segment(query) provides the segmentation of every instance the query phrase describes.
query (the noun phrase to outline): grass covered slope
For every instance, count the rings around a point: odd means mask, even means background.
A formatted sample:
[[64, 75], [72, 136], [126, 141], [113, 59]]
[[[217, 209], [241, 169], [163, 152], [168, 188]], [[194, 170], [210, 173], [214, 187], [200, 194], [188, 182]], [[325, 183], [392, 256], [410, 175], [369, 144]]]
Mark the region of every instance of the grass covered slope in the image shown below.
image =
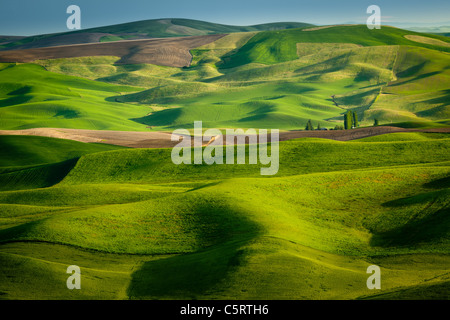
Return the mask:
[[402, 47], [397, 54], [397, 60], [394, 70], [396, 77], [396, 81], [392, 82], [381, 90], [379, 95], [376, 101], [366, 113], [366, 118], [385, 117], [390, 117], [393, 122], [412, 121], [420, 121], [421, 119], [436, 120], [450, 119], [450, 94], [449, 90], [450, 76], [450, 63], [449, 54], [423, 48]]
[[70, 171], [81, 156], [91, 153], [121, 149], [121, 147], [98, 144], [89, 144], [66, 140], [42, 137], [24, 136], [0, 136], [0, 147], [2, 151], [2, 155], [0, 159], [0, 190], [12, 190], [49, 187], [61, 181]]
[[[170, 149], [129, 149], [48, 138], [17, 136], [0, 137], [0, 230], [0, 298], [11, 299], [45, 298], [52, 299], [429, 299], [448, 299], [450, 250], [449, 189], [450, 140], [447, 133], [393, 133], [345, 143], [312, 138], [280, 142], [280, 166], [277, 176], [260, 176], [261, 165], [173, 165]], [[203, 127], [303, 129], [309, 119], [325, 128], [341, 124], [345, 111], [356, 111], [361, 125], [371, 125], [376, 118], [382, 124], [396, 122], [405, 127], [448, 127], [449, 50], [448, 39], [387, 27], [370, 31], [364, 26], [340, 26], [323, 28], [258, 31], [299, 26], [275, 24], [242, 29], [190, 20], [165, 19], [112, 27], [105, 39], [98, 36], [108, 30], [94, 29], [101, 42], [151, 35], [171, 36], [234, 32], [211, 43], [191, 50], [191, 67], [179, 68], [146, 64], [116, 65], [117, 57], [85, 57], [39, 61], [34, 64], [0, 64], [0, 129], [19, 129], [39, 127], [127, 130], [164, 130], [191, 128], [195, 120], [203, 120]], [[81, 266], [83, 289], [70, 291], [65, 286], [67, 265]], [[382, 291], [367, 290], [367, 267], [374, 264], [382, 268]]]
[[[296, 51], [296, 43], [350, 43], [365, 46], [406, 45], [423, 47], [446, 52], [449, 52], [449, 48], [445, 46], [440, 46], [413, 41], [405, 38], [407, 34], [419, 35], [421, 34], [400, 29], [384, 26], [379, 30], [370, 30], [364, 25], [356, 25], [354, 26], [334, 26], [327, 28], [314, 28], [311, 32], [305, 28], [292, 30], [268, 31], [259, 33], [248, 42], [236, 53], [230, 56], [225, 63], [225, 67], [230, 68], [254, 62], [258, 63], [271, 64], [294, 60], [297, 58]], [[446, 43], [450, 43], [449, 39], [440, 36], [432, 35], [427, 35], [429, 38], [438, 39]]]
[[27, 136], [0, 136], [0, 147], [3, 152], [0, 161], [0, 167], [5, 167], [26, 166], [53, 163], [80, 157], [86, 154], [112, 150], [123, 149], [122, 147], [104, 144], [91, 144], [78, 142], [70, 140], [43, 137]]
[[81, 78], [48, 72], [43, 67], [33, 64], [0, 64], [0, 129], [21, 129], [41, 127], [113, 130], [127, 130], [134, 131], [145, 130], [144, 126], [138, 124], [130, 119], [144, 115], [148, 113], [148, 109], [143, 106], [135, 106], [114, 102], [109, 98], [123, 92], [132, 92], [138, 90], [134, 87], [113, 85]]
[[372, 125], [375, 118], [381, 123], [412, 121], [433, 121], [449, 119], [447, 92], [450, 82], [449, 66], [450, 62], [446, 47], [434, 46], [409, 40], [405, 37], [410, 31], [386, 27], [372, 32], [364, 26], [339, 26], [310, 31], [302, 29], [261, 32], [250, 36], [246, 33], [229, 35], [213, 43], [193, 50], [193, 62], [191, 67], [178, 72], [165, 69], [153, 69], [151, 73], [133, 72], [133, 76], [123, 74], [105, 77], [99, 80], [120, 83], [146, 82], [150, 88], [141, 92], [117, 97], [118, 101], [156, 106], [154, 114], [135, 120], [147, 125], [164, 129], [190, 126], [201, 115], [206, 127], [262, 127], [288, 129], [304, 128], [309, 119], [323, 127], [333, 127], [337, 124], [342, 124], [343, 114], [349, 109], [356, 112], [361, 125]]
[[[51, 73], [55, 81], [48, 89], [34, 84], [17, 91], [5, 90], [0, 127], [14, 129], [36, 126], [121, 130], [169, 130], [192, 127], [194, 121], [202, 119], [204, 127], [273, 128], [284, 130], [303, 129], [309, 119], [317, 126], [332, 128], [343, 123], [343, 114], [349, 110], [356, 112], [361, 126], [370, 126], [376, 118], [380, 124], [410, 122], [425, 122], [430, 126], [450, 118], [448, 92], [450, 81], [450, 61], [447, 47], [409, 40], [407, 36], [420, 36], [448, 43], [448, 39], [384, 26], [381, 30], [368, 30], [366, 26], [336, 26], [322, 28], [243, 32], [232, 33], [206, 45], [191, 50], [192, 66], [184, 68], [166, 67], [147, 64], [115, 65], [115, 57], [88, 57], [35, 61], [51, 72], [96, 80], [89, 85], [94, 91], [82, 91], [62, 84], [68, 79]], [[3, 70], [5, 77], [35, 77], [35, 74], [26, 73], [24, 69], [39, 68], [30, 64]], [[29, 110], [33, 110], [34, 123], [30, 123]], [[50, 75], [42, 71], [39, 77]], [[86, 99], [95, 104], [87, 106]], [[106, 86], [105, 82], [117, 86]]]
[[[286, 141], [280, 145], [280, 161], [278, 175], [285, 176], [322, 172], [362, 169], [373, 167], [414, 165], [443, 162], [448, 161], [449, 147], [448, 139], [428, 139], [420, 141], [391, 141], [377, 143], [376, 147], [371, 143], [353, 141], [349, 142], [341, 142], [322, 139], [307, 139]], [[61, 184], [68, 185], [74, 185], [86, 183], [126, 183], [134, 181], [144, 183], [161, 182], [166, 183], [183, 181], [224, 179], [230, 177], [260, 177], [260, 170], [263, 166], [258, 164], [234, 165], [174, 165], [171, 161], [171, 149], [152, 150], [148, 149], [128, 149], [96, 154], [89, 154], [80, 158], [76, 166]]]
[[[0, 289], [5, 298], [29, 297], [40, 292], [41, 276], [47, 278], [42, 295], [47, 298], [180, 299], [348, 299], [378, 297], [366, 287], [366, 268], [374, 263], [382, 268], [382, 292], [397, 298], [427, 296], [441, 299], [446, 297], [450, 241], [448, 213], [449, 205], [449, 139], [444, 135], [410, 133], [377, 137], [374, 141], [335, 142], [318, 139], [304, 139], [282, 142], [280, 146], [280, 171], [275, 177], [260, 177], [258, 165], [193, 165], [175, 166], [170, 160], [170, 150], [120, 150], [87, 154], [81, 158], [62, 182], [49, 188], [0, 192], [1, 219], [0, 242], [0, 258], [2, 262]], [[81, 267], [83, 291], [58, 290], [66, 279], [65, 268], [73, 263]], [[29, 279], [26, 285], [19, 285], [15, 280], [20, 273]]]

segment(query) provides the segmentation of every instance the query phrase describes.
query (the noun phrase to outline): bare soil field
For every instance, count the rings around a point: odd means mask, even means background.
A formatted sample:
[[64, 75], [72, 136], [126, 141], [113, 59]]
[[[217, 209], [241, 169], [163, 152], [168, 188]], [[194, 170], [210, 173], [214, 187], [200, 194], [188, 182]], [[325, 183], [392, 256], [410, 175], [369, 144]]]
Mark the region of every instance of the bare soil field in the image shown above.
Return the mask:
[[[318, 138], [329, 139], [339, 141], [347, 141], [360, 139], [389, 133], [404, 132], [425, 132], [446, 133], [450, 133], [450, 128], [417, 129], [410, 129], [387, 126], [381, 126], [377, 127], [360, 128], [349, 130], [322, 130], [306, 131], [306, 130], [279, 132], [279, 141], [284, 141], [301, 138]], [[226, 137], [224, 134], [223, 139], [223, 144], [226, 144]], [[270, 132], [269, 130], [267, 139], [270, 143]], [[236, 144], [238, 140], [236, 138], [234, 144]], [[259, 142], [259, 137], [257, 137], [257, 141]], [[248, 143], [248, 138], [245, 142]], [[217, 138], [213, 139], [217, 141]]]
[[[134, 148], [171, 148], [178, 144], [178, 141], [171, 141], [171, 132], [140, 132], [91, 130], [75, 129], [53, 128], [35, 128], [37, 129], [13, 130], [0, 130], [0, 135], [28, 135], [49, 137], [72, 140], [89, 143], [102, 143]], [[350, 130], [297, 131], [280, 132], [278, 140], [283, 141], [300, 138], [319, 138], [330, 139], [340, 141], [346, 141], [364, 138], [388, 133], [403, 132], [425, 132], [450, 133], [450, 128], [418, 129], [408, 129], [386, 126], [361, 128]], [[202, 143], [205, 146], [220, 138], [215, 137], [208, 142]], [[227, 144], [226, 135], [223, 135], [221, 144]], [[233, 143], [237, 143], [239, 139], [235, 139]], [[244, 139], [247, 144], [249, 139]], [[270, 141], [270, 133], [267, 140]], [[259, 141], [258, 137], [255, 138]]]
[[217, 34], [215, 35], [197, 36], [170, 38], [163, 38], [139, 40], [129, 40], [110, 42], [67, 45], [41, 48], [33, 48], [29, 49], [0, 51], [0, 62], [31, 62], [36, 60], [49, 59], [67, 58], [91, 56], [117, 56], [121, 58], [115, 63], [122, 64], [135, 64], [144, 63], [175, 67], [182, 67], [190, 65], [192, 57], [189, 50], [202, 46], [217, 40], [225, 36], [227, 34]]
[[0, 135], [27, 135], [48, 137], [73, 140], [88, 143], [102, 143], [135, 148], [167, 148], [175, 146], [177, 142], [171, 142], [171, 133], [161, 132], [137, 132], [92, 130], [76, 129], [52, 128], [35, 128], [37, 129], [14, 130], [0, 130]]
[[399, 132], [425, 132], [448, 133], [450, 132], [450, 128], [417, 129], [410, 129], [397, 127], [387, 126], [380, 126], [376, 127], [372, 127], [360, 128], [349, 130], [334, 130], [312, 131], [292, 131], [280, 133], [280, 141], [288, 140], [305, 137], [320, 138], [330, 139], [340, 141], [346, 141], [359, 139], [383, 134]]

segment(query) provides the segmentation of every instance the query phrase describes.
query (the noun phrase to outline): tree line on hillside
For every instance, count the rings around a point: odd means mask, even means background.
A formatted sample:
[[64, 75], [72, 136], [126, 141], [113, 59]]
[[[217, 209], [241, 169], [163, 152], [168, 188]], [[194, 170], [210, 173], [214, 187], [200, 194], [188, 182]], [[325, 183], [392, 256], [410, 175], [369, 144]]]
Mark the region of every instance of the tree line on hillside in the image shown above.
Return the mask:
[[[358, 117], [356, 112], [348, 110], [344, 115], [344, 125], [336, 125], [334, 129], [330, 129], [333, 130], [347, 130], [359, 127]], [[314, 129], [311, 119], [310, 121], [309, 119], [306, 125], [305, 130], [328, 130], [327, 128], [321, 128], [320, 122], [318, 122], [317, 127], [318, 128]], [[377, 126], [380, 124], [379, 123], [378, 119], [374, 119], [374, 123], [373, 126]]]

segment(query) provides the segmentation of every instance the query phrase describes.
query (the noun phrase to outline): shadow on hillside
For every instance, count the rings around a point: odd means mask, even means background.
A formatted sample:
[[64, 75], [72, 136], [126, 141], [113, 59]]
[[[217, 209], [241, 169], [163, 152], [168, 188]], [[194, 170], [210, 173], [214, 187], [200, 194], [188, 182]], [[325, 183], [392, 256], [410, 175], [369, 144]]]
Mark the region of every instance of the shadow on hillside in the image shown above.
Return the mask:
[[129, 287], [127, 293], [130, 299], [184, 299], [193, 300], [203, 298], [223, 290], [230, 284], [226, 282], [227, 275], [232, 272], [235, 268], [244, 263], [245, 255], [245, 251], [240, 249], [247, 241], [240, 242], [231, 242], [217, 246], [211, 249], [188, 254], [179, 255], [154, 261], [147, 262], [137, 271], [132, 274], [132, 279]]
[[435, 180], [434, 180], [430, 182], [423, 185], [424, 187], [432, 189], [450, 188], [450, 176], [439, 179]]
[[33, 97], [30, 95], [18, 95], [9, 98], [3, 99], [0, 100], [0, 108], [3, 107], [7, 107], [15, 105], [22, 104], [29, 102]]
[[413, 246], [422, 243], [431, 243], [445, 237], [450, 229], [450, 223], [449, 208], [444, 208], [425, 216], [425, 217], [417, 219], [412, 219], [400, 227], [384, 232], [373, 235], [369, 245], [373, 246], [387, 247], [398, 246]]
[[448, 90], [442, 90], [443, 94], [444, 95], [434, 98], [423, 101], [424, 102], [428, 104], [436, 105], [437, 104], [448, 105], [450, 102], [450, 89], [446, 89]]
[[31, 222], [23, 223], [23, 224], [5, 229], [0, 230], [0, 243], [4, 243], [14, 241], [23, 241], [22, 237], [26, 238], [29, 233], [36, 227], [40, 225], [40, 221], [33, 221]]
[[425, 67], [426, 63], [425, 61], [421, 63], [419, 63], [406, 69], [402, 71], [397, 73], [397, 77], [402, 78], [404, 78], [412, 76], [417, 74], [418, 73]]
[[201, 185], [188, 190], [185, 192], [191, 192], [195, 191], [209, 187], [211, 187], [219, 184], [223, 181], [215, 181], [217, 182], [206, 183], [208, 184], [203, 184]]
[[298, 69], [294, 70], [294, 74], [301, 74], [304, 76], [310, 76], [317, 77], [316, 80], [319, 80], [322, 75], [326, 73], [331, 73], [340, 71], [345, 68], [348, 64], [348, 60], [349, 54], [345, 53], [340, 55], [333, 57], [329, 59], [298, 68]]
[[432, 72], [421, 74], [408, 80], [395, 82], [395, 83], [390, 84], [390, 87], [402, 86], [403, 85], [417, 81], [423, 79], [437, 75], [441, 73], [441, 71], [434, 71]]
[[445, 189], [449, 186], [450, 176], [424, 184], [425, 187], [439, 190], [423, 193], [405, 198], [401, 198], [382, 204], [386, 207], [397, 208], [405, 207], [406, 211], [410, 206], [421, 206], [421, 210], [417, 212], [417, 207], [414, 210], [401, 226], [391, 229], [387, 231], [374, 234], [370, 242], [370, 246], [379, 246], [383, 247], [398, 246], [413, 246], [422, 243], [432, 243], [448, 236], [450, 228], [450, 204], [448, 200], [450, 195], [449, 189]]
[[171, 125], [180, 117], [181, 113], [181, 108], [174, 108], [172, 109], [167, 109], [154, 112], [149, 115], [138, 118], [133, 118], [129, 120], [131, 120], [141, 124], [155, 126], [167, 126]]
[[[177, 255], [147, 262], [138, 270], [132, 274], [130, 285], [127, 290], [128, 296], [132, 299], [198, 299], [222, 291], [229, 285], [226, 281], [228, 275], [236, 268], [245, 263], [246, 250], [242, 248], [260, 232], [259, 226], [229, 207], [225, 208], [207, 206], [206, 204], [200, 204], [194, 208], [194, 214], [199, 217], [198, 230], [199, 242], [203, 243], [214, 242], [215, 244], [195, 252]], [[209, 219], [206, 224], [201, 222]]]
[[29, 167], [6, 173], [0, 174], [0, 191], [6, 191], [30, 189], [51, 187], [62, 181], [75, 166], [79, 158], [71, 159], [56, 163], [34, 166], [36, 167]]

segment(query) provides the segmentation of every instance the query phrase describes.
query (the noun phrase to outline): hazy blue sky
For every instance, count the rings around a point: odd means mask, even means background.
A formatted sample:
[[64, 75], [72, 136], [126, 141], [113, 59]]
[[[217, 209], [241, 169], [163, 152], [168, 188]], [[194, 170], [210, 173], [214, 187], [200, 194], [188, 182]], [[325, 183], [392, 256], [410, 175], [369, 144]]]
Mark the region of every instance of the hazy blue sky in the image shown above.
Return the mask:
[[439, 24], [443, 22], [448, 24], [450, 20], [450, 0], [412, 0], [406, 1], [384, 0], [277, 0], [161, 0], [28, 0], [0, 0], [0, 35], [28, 35], [67, 31], [66, 26], [67, 17], [66, 8], [73, 3], [81, 8], [81, 25], [83, 29], [91, 27], [108, 25], [140, 20], [163, 18], [187, 18], [227, 24], [244, 25], [282, 21], [289, 21], [306, 22], [316, 24], [328, 24], [352, 22], [365, 23], [368, 16], [365, 11], [369, 5], [375, 4], [380, 6], [383, 18], [383, 24], [410, 23], [420, 25], [424, 23]]

